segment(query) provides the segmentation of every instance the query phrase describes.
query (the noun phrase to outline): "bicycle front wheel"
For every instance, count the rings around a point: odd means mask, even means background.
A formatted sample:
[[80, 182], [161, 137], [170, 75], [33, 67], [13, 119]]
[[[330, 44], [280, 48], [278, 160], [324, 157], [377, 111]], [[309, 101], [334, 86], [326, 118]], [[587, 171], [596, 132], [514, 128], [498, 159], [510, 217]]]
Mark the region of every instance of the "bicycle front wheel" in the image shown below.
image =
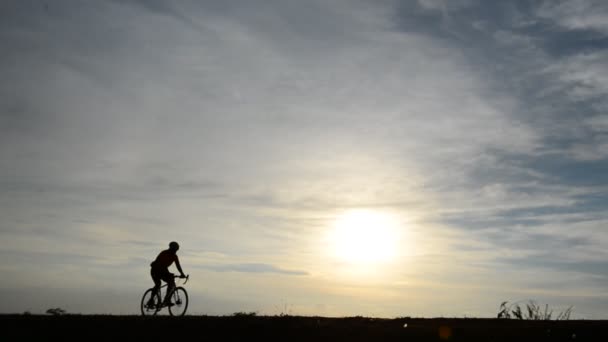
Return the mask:
[[159, 292], [158, 294], [159, 290], [156, 294], [152, 299], [153, 288], [151, 288], [146, 291], [142, 297], [141, 304], [141, 312], [143, 316], [149, 316], [157, 314], [161, 307], [161, 298]]
[[173, 290], [171, 297], [171, 301], [173, 305], [169, 306], [169, 311], [172, 316], [184, 316], [188, 307], [188, 295], [186, 291], [183, 287], [178, 287]]

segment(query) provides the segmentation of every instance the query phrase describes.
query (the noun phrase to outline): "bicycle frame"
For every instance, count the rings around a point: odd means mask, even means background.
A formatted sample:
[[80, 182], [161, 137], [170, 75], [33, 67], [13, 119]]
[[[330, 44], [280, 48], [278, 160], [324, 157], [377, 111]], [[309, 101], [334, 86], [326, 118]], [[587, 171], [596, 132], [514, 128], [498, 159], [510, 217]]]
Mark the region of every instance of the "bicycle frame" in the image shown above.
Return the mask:
[[[164, 299], [164, 295], [166, 295], [166, 291], [163, 295], [162, 289], [168, 287], [169, 284], [167, 283], [163, 284], [165, 285], [161, 285], [161, 287], [157, 290], [159, 291], [158, 294], [160, 296], [161, 300]], [[175, 275], [173, 277], [175, 281], [175, 279], [185, 279], [183, 283], [180, 285], [184, 285], [188, 282], [189, 278], [189, 275], [183, 278]], [[179, 284], [175, 283], [175, 287], [173, 288], [177, 288]]]
[[[174, 280], [177, 279], [185, 279], [183, 283], [180, 285], [184, 285], [188, 282], [189, 278], [189, 275], [186, 275], [188, 276], [181, 278], [183, 277], [175, 276], [174, 274]], [[168, 286], [170, 284], [166, 283], [160, 287], [159, 290]], [[176, 284], [175, 284], [176, 286], [178, 285]]]

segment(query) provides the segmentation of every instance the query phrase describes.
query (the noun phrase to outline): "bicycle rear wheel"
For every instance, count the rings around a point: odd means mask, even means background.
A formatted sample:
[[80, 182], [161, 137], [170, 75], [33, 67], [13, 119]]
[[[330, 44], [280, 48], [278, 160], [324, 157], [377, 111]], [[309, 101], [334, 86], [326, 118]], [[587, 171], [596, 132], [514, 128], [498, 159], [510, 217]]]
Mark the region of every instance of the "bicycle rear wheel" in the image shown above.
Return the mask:
[[183, 287], [178, 287], [173, 290], [171, 297], [171, 302], [174, 304], [171, 306], [169, 306], [169, 311], [172, 316], [182, 316], [186, 313], [188, 306], [189, 301], [188, 300], [188, 295], [186, 291]]
[[141, 312], [143, 316], [147, 316], [156, 315], [161, 308], [161, 299], [159, 291], [156, 293], [155, 298], [152, 298], [153, 287], [146, 291], [142, 297], [141, 304], [140, 309], [141, 307]]

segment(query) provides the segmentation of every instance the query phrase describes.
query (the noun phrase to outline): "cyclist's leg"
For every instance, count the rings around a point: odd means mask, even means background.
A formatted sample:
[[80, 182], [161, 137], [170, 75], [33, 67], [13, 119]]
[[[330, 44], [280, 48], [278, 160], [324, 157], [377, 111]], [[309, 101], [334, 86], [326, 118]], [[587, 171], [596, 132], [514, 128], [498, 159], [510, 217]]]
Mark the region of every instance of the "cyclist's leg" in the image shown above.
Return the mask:
[[155, 285], [152, 292], [152, 295], [148, 303], [150, 305], [154, 305], [156, 296], [160, 288], [161, 284], [161, 276], [158, 274], [159, 272], [152, 268], [151, 271], [151, 276]]
[[167, 270], [167, 272], [163, 274], [162, 279], [168, 284], [167, 289], [163, 303], [165, 304], [169, 304], [170, 302], [170, 297], [173, 290], [175, 288], [175, 284], [174, 275]]

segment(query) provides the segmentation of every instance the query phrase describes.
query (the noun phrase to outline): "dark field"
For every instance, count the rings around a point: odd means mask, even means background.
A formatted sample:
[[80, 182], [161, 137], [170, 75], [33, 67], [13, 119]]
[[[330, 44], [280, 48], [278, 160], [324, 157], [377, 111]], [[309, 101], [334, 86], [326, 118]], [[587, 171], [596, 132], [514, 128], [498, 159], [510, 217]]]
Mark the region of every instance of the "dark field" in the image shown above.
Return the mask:
[[50, 316], [35, 315], [0, 315], [0, 325], [2, 329], [1, 341], [78, 340], [82, 341], [103, 340], [131, 340], [138, 341], [157, 338], [194, 341], [270, 341], [439, 341], [443, 340], [462, 341], [608, 341], [608, 321], [529, 321], [486, 319], [382, 319], [355, 317], [351, 318], [300, 317], [294, 316], [270, 317], [261, 316], [253, 317], [211, 316], [159, 317], [81, 315]]

